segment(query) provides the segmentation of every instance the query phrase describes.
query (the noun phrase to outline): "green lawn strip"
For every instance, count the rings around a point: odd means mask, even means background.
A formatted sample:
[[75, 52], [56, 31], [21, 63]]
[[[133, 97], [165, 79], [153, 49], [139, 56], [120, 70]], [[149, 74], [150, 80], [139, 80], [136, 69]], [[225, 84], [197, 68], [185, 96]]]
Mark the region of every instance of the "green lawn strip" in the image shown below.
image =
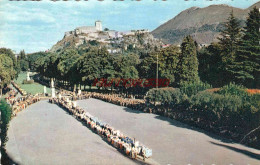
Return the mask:
[[[24, 84], [22, 83], [26, 78], [27, 77], [26, 72], [23, 72], [19, 74], [17, 79], [15, 80], [15, 84], [16, 83], [23, 89], [28, 93], [30, 93], [34, 95], [37, 93], [43, 93], [44, 91], [44, 86], [36, 82], [35, 82], [32, 84]], [[47, 92], [48, 93], [50, 94], [51, 93], [51, 89], [47, 87], [46, 86]]]

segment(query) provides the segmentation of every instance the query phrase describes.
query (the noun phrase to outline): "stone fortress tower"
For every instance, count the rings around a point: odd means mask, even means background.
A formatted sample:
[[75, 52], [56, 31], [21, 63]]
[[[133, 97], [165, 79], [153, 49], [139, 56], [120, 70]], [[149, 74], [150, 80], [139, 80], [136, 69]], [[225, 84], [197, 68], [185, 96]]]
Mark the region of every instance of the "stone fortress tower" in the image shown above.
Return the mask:
[[103, 31], [102, 26], [102, 25], [101, 21], [96, 21], [95, 24], [96, 30], [99, 31]]
[[95, 36], [93, 37], [97, 36], [97, 33], [103, 31], [102, 26], [102, 22], [100, 21], [96, 21], [95, 24], [95, 26], [86, 26], [78, 27], [73, 31], [71, 31], [65, 32], [65, 36], [63, 37], [67, 37], [73, 35], [85, 34], [89, 34], [91, 36]]

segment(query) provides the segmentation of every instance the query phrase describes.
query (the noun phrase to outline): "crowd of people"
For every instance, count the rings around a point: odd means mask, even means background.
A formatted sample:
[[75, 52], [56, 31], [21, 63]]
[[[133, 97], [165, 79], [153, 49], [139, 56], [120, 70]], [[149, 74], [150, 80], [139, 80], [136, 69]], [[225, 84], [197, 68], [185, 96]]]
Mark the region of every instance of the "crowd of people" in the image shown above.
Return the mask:
[[29, 96], [23, 96], [18, 98], [14, 98], [9, 96], [10, 97], [6, 97], [6, 101], [12, 106], [12, 116], [16, 116], [16, 114], [26, 108], [30, 105], [39, 101], [40, 101], [40, 97], [36, 95], [35, 96], [31, 95], [27, 95]]
[[7, 90], [9, 90], [6, 94], [6, 95], [5, 99], [8, 100], [12, 100], [18, 95], [18, 91], [15, 90], [9, 87], [9, 89]]
[[93, 98], [99, 99], [103, 101], [118, 105], [127, 107], [133, 109], [143, 111], [146, 107], [146, 105], [145, 100], [139, 99], [129, 98], [125, 98], [121, 97], [117, 94], [108, 94], [92, 92], [79, 92], [81, 93], [76, 95], [75, 93], [66, 91], [66, 92], [72, 96], [72, 100], [80, 100], [84, 99]]
[[[8, 104], [9, 103], [11, 105], [12, 109], [12, 116], [16, 116], [16, 114], [26, 108], [30, 105], [39, 101], [40, 101], [40, 96], [38, 95], [27, 95], [26, 92], [23, 92], [23, 93], [20, 91], [25, 91], [18, 86], [18, 85], [13, 82], [12, 84], [17, 90], [12, 89], [7, 93], [5, 98]], [[19, 92], [24, 96], [21, 97], [17, 97], [17, 96]]]
[[[61, 97], [61, 95], [60, 94], [58, 98], [53, 98], [49, 100], [51, 103], [55, 103], [83, 122], [96, 133], [100, 135], [101, 137], [105, 139], [112, 145], [123, 152], [128, 156], [129, 156], [134, 159], [135, 159], [139, 156], [143, 158], [143, 160], [152, 156], [152, 150], [148, 148], [143, 145], [139, 144], [139, 142], [134, 139], [127, 136], [118, 130], [116, 130], [112, 127], [105, 123], [104, 123], [97, 118], [86, 112], [81, 108], [76, 105], [76, 102], [71, 101], [68, 97]], [[94, 93], [85, 93], [80, 96], [82, 98], [96, 97], [100, 97], [101, 96]]]

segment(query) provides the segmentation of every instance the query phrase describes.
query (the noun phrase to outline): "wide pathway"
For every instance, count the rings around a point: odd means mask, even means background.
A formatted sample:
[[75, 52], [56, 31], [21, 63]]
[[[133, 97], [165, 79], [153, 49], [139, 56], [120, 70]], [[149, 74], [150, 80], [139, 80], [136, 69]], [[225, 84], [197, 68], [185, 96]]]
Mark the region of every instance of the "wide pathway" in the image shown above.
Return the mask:
[[142, 113], [138, 111], [134, 111], [127, 108], [108, 103], [95, 99], [79, 100], [77, 104], [93, 115], [117, 129], [130, 136], [135, 138], [149, 147], [153, 149], [153, 159], [161, 164], [168, 165], [166, 164], [177, 165], [186, 165], [190, 164], [195, 165], [204, 165], [208, 164], [223, 165], [260, 165], [260, 150], [254, 149], [237, 144], [232, 143], [224, 139], [219, 138], [216, 136], [208, 134], [202, 131], [173, 120], [168, 119], [154, 114]]
[[108, 165], [113, 164], [140, 164], [140, 162], [134, 161], [126, 157], [104, 141], [101, 137], [91, 131], [70, 115], [56, 105], [48, 103], [47, 101], [41, 101], [30, 106], [26, 109], [18, 114], [15, 118], [11, 120], [8, 135], [9, 139], [6, 146], [7, 152], [12, 159], [16, 162], [23, 165], [68, 165], [104, 164]]

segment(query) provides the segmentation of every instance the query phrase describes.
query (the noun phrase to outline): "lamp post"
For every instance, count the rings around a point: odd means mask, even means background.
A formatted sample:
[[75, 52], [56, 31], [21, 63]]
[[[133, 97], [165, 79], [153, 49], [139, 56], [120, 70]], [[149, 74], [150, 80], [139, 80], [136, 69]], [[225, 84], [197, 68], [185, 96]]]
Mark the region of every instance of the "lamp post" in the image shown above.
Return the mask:
[[[0, 86], [0, 97], [2, 97], [2, 85], [1, 85]], [[0, 84], [1, 84], [1, 79], [0, 77]]]
[[157, 67], [156, 71], [157, 69], [156, 76], [156, 87], [158, 90], [158, 53], [157, 55]]
[[[158, 53], [157, 56], [157, 62], [156, 66], [157, 64], [156, 69], [156, 89], [159, 89], [158, 88]], [[157, 92], [159, 91], [156, 90], [155, 96], [155, 100], [154, 104], [156, 107], [157, 96]]]

